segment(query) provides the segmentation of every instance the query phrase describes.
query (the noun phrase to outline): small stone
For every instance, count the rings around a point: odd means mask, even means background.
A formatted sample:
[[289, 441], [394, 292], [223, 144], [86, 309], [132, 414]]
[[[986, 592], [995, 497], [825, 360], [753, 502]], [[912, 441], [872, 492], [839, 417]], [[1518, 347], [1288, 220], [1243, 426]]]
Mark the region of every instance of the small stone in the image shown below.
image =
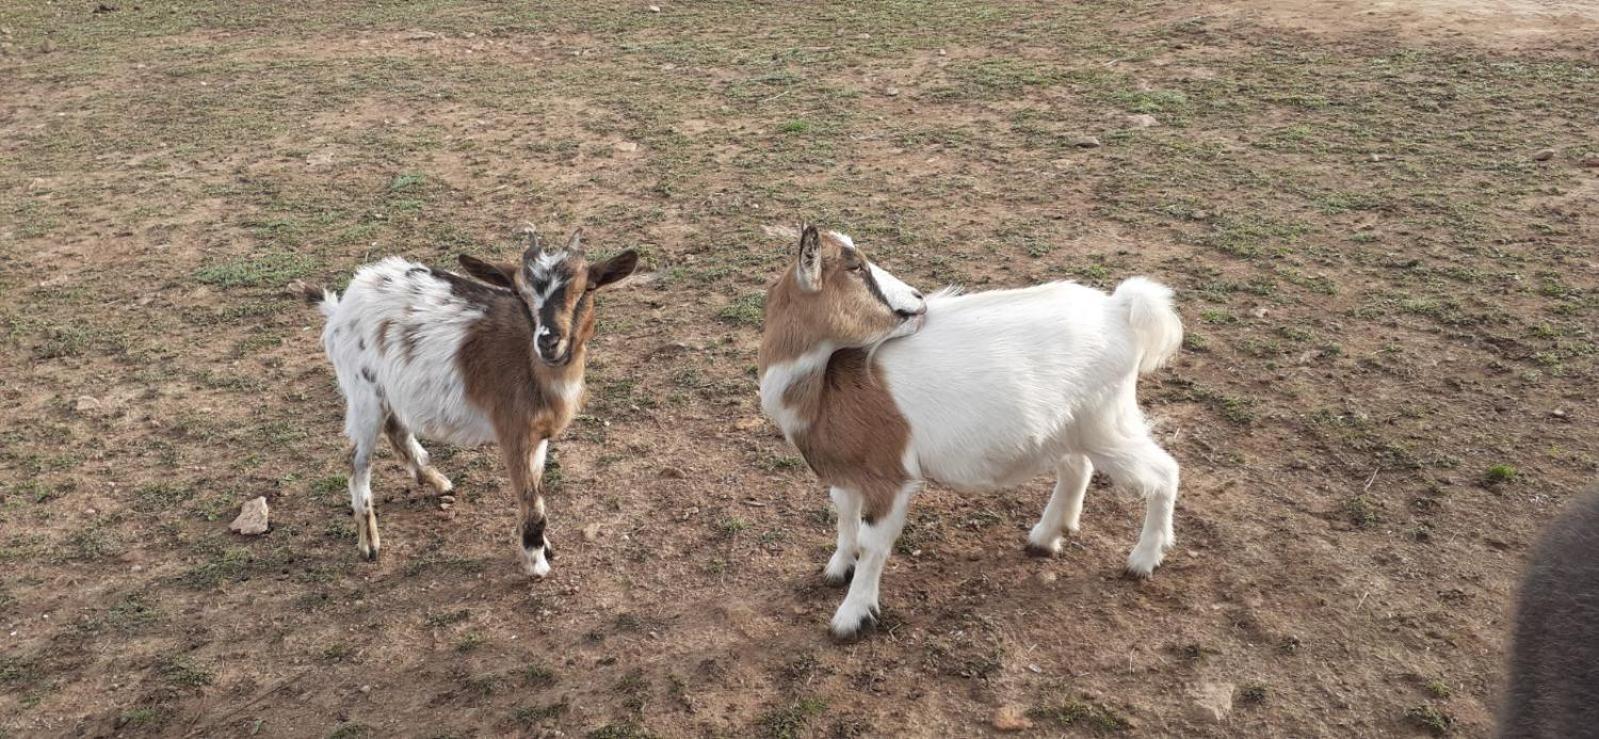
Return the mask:
[[1134, 114], [1126, 117], [1125, 121], [1128, 126], [1134, 128], [1146, 128], [1158, 125], [1158, 121], [1154, 116], [1147, 114]]
[[649, 5], [648, 10], [653, 13], [657, 13], [661, 12], [661, 8], [656, 5]]
[[144, 569], [143, 565], [135, 564], [130, 567], [130, 571], [134, 573], [138, 573], [143, 571]]
[[1536, 151], [1532, 156], [1533, 160], [1538, 161], [1547, 161], [1553, 158], [1555, 154], [1554, 149], [1547, 148]]
[[739, 419], [734, 425], [737, 430], [744, 431], [755, 431], [765, 427], [766, 421], [763, 417], [757, 416], [750, 416]]
[[1033, 727], [1033, 722], [1025, 716], [1025, 712], [1019, 705], [1007, 704], [997, 709], [992, 718], [992, 727], [996, 730], [1002, 732], [1013, 732], [1024, 731]]
[[585, 526], [582, 530], [582, 536], [585, 542], [590, 542], [597, 541], [601, 528], [599, 524], [596, 523]]
[[263, 496], [244, 503], [238, 516], [230, 525], [230, 530], [248, 536], [258, 535], [266, 533], [269, 528], [267, 499]]
[[438, 517], [447, 520], [453, 520], [457, 513], [453, 510], [440, 508], [442, 509], [435, 512]]
[[1096, 148], [1102, 145], [1100, 141], [1095, 137], [1091, 136], [1080, 136], [1071, 139], [1070, 144], [1075, 147], [1082, 148]]
[[1036, 578], [1042, 583], [1047, 584], [1056, 582], [1059, 576], [1055, 573], [1047, 570], [1043, 570], [1036, 573]]
[[1259, 319], [1265, 318], [1268, 314], [1268, 310], [1265, 306], [1255, 307], [1251, 312], [1252, 317]]
[[97, 399], [91, 396], [80, 396], [73, 401], [73, 408], [80, 413], [94, 411], [101, 409], [101, 402]]
[[1386, 160], [1390, 158], [1390, 157], [1380, 154], [1374, 153], [1369, 156], [1369, 160], [1372, 162], [1381, 162]]
[[443, 494], [438, 496], [438, 502], [442, 505], [454, 505], [456, 502], [456, 496], [452, 494]]
[[453, 503], [441, 502], [439, 504], [439, 510], [444, 511], [449, 511], [453, 508]]
[[40, 44], [40, 51], [43, 53], [49, 53], [53, 52], [58, 48], [56, 43], [53, 40], [47, 39]]
[[371, 685], [362, 685], [359, 689], [362, 694], [370, 693], [372, 689]]
[[1211, 683], [1207, 682], [1193, 686], [1190, 690], [1190, 695], [1194, 702], [1192, 712], [1196, 717], [1217, 722], [1223, 722], [1231, 712], [1235, 686], [1231, 683]]
[[443, 35], [435, 32], [417, 31], [406, 35], [406, 40], [416, 41], [431, 40], [439, 38]]
[[621, 152], [633, 152], [638, 150], [639, 146], [636, 142], [620, 141], [613, 144], [614, 149]]
[[1581, 162], [1582, 166], [1589, 168], [1599, 168], [1599, 156], [1585, 157]]
[[1563, 409], [1555, 409], [1549, 414], [1555, 418], [1564, 419], [1568, 417], [1568, 413]]
[[885, 96], [893, 97], [897, 97], [900, 93], [900, 89], [896, 87], [891, 86], [884, 89]]

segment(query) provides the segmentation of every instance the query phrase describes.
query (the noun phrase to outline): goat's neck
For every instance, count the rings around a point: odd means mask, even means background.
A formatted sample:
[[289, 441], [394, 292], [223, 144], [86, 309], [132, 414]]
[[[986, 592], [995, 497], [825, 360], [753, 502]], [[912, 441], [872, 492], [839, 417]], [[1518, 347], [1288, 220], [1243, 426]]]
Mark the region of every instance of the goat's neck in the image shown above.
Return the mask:
[[763, 411], [777, 424], [791, 441], [807, 429], [818, 411], [825, 388], [825, 374], [836, 347], [826, 341], [813, 344], [796, 355], [789, 352], [777, 353], [774, 349], [775, 341], [763, 341], [760, 362], [760, 392]]

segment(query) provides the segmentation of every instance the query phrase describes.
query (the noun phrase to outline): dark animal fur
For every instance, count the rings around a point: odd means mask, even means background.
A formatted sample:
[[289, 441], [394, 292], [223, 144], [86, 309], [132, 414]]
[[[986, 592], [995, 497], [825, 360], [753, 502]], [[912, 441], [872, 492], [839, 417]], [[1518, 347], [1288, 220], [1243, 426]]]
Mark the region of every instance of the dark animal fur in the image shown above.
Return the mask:
[[1505, 702], [1499, 729], [1500, 739], [1576, 739], [1599, 736], [1599, 488], [1574, 503], [1549, 525], [1531, 557], [1520, 592]]

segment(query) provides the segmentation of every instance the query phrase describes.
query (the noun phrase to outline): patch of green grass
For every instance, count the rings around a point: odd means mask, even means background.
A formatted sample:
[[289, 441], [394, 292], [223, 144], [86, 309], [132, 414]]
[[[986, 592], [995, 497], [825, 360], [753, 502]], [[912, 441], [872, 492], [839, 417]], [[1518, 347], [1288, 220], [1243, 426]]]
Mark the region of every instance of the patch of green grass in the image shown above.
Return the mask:
[[1492, 466], [1487, 469], [1484, 475], [1484, 480], [1490, 484], [1503, 484], [1511, 482], [1515, 480], [1519, 473], [1516, 467], [1508, 464], [1498, 464]]
[[143, 512], [171, 512], [181, 504], [191, 499], [196, 494], [192, 487], [175, 482], [166, 481], [142, 485], [134, 490], [134, 509]]
[[640, 725], [632, 722], [612, 723], [589, 732], [586, 736], [590, 739], [656, 739], [656, 736]]
[[777, 128], [781, 133], [790, 134], [801, 134], [810, 132], [813, 128], [813, 124], [806, 120], [802, 119], [794, 119], [783, 123]]
[[512, 714], [512, 721], [521, 727], [531, 727], [545, 721], [562, 716], [569, 711], [569, 704], [563, 700], [558, 702], [542, 706], [522, 706], [515, 709]]
[[1453, 692], [1449, 685], [1441, 679], [1434, 678], [1427, 681], [1424, 687], [1427, 692], [1433, 696], [1441, 699], [1450, 697]]
[[250, 258], [215, 264], [201, 268], [194, 273], [195, 280], [221, 288], [252, 287], [281, 287], [312, 272], [318, 266], [313, 259], [299, 254], [269, 251]]
[[138, 728], [152, 728], [164, 724], [168, 715], [167, 711], [160, 707], [153, 707], [141, 706], [129, 710], [121, 714], [118, 721], [119, 726]]
[[1449, 734], [1455, 726], [1455, 720], [1453, 716], [1442, 710], [1430, 705], [1422, 705], [1406, 708], [1403, 715], [1407, 721], [1437, 736], [1441, 736]]
[[1115, 100], [1128, 111], [1135, 113], [1162, 113], [1188, 107], [1188, 98], [1183, 92], [1173, 90], [1122, 91], [1115, 94]]
[[466, 653], [474, 651], [487, 643], [487, 637], [479, 632], [468, 632], [460, 637], [457, 641], [454, 646], [455, 651], [459, 653]]
[[1365, 494], [1360, 494], [1349, 499], [1343, 504], [1344, 511], [1350, 522], [1357, 527], [1364, 528], [1372, 526], [1381, 520], [1379, 506], [1373, 498]]
[[256, 558], [249, 549], [242, 547], [229, 547], [215, 553], [211, 558], [192, 568], [178, 579], [189, 587], [199, 589], [213, 588], [223, 582], [237, 580], [249, 571]]
[[345, 721], [337, 725], [328, 735], [328, 739], [362, 739], [374, 735], [374, 730], [367, 725], [351, 721]]
[[758, 327], [762, 324], [764, 313], [764, 295], [759, 293], [752, 293], [740, 297], [718, 310], [717, 315], [719, 319], [737, 325], [754, 326]]
[[769, 711], [761, 716], [756, 723], [756, 730], [763, 739], [796, 739], [804, 734], [806, 727], [826, 710], [828, 704], [820, 698], [808, 697]]
[[1122, 732], [1131, 728], [1131, 722], [1121, 715], [1103, 704], [1068, 698], [1060, 704], [1030, 709], [1026, 715], [1036, 721], [1048, 722], [1063, 726], [1074, 726], [1085, 727], [1098, 732]]
[[212, 672], [197, 664], [187, 655], [176, 655], [160, 660], [156, 666], [156, 671], [167, 683], [175, 687], [190, 688], [197, 688], [209, 685], [213, 682], [215, 676]]

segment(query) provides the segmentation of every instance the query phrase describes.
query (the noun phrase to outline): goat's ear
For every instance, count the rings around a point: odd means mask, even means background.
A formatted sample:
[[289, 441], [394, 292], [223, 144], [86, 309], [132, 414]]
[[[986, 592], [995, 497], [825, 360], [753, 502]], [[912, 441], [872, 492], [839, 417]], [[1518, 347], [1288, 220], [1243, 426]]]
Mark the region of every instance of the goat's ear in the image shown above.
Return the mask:
[[583, 229], [580, 227], [574, 230], [563, 248], [565, 250], [573, 252], [582, 252], [582, 242], [581, 244]]
[[813, 226], [806, 226], [800, 237], [798, 257], [795, 270], [796, 280], [802, 289], [811, 292], [818, 290], [821, 284], [822, 268], [821, 244], [818, 230]]
[[514, 282], [515, 266], [510, 264], [495, 264], [464, 254], [460, 254], [457, 259], [461, 267], [470, 275], [489, 284], [507, 288], [514, 288]]
[[633, 273], [638, 263], [638, 253], [631, 248], [602, 262], [589, 265], [588, 282], [588, 290], [598, 289], [622, 279]]

